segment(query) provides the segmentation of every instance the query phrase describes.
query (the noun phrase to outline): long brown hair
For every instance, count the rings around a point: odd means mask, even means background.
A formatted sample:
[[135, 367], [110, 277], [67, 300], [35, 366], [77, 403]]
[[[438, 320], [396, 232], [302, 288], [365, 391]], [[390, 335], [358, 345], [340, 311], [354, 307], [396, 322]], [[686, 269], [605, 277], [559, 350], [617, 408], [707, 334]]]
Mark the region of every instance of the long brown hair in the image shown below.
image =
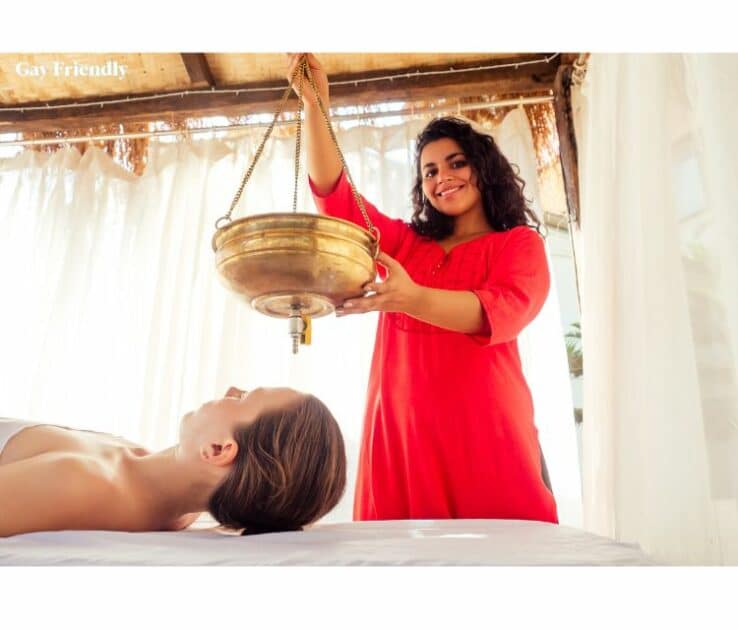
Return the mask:
[[239, 450], [230, 473], [209, 499], [208, 510], [221, 524], [236, 529], [244, 528], [243, 534], [301, 530], [304, 525], [314, 522], [335, 507], [344, 492], [346, 481], [346, 459], [344, 442], [338, 424], [326, 406], [314, 396], [307, 395], [296, 405], [263, 414], [253, 422], [237, 430], [234, 435]]
[[431, 121], [417, 136], [415, 148], [415, 161], [416, 179], [411, 194], [414, 211], [411, 220], [411, 227], [418, 234], [434, 240], [441, 240], [453, 233], [454, 218], [444, 214], [434, 208], [423, 192], [423, 177], [420, 163], [422, 150], [428, 144], [442, 138], [450, 138], [458, 143], [477, 177], [486, 219], [494, 231], [507, 231], [517, 226], [528, 225], [540, 233], [540, 221], [528, 204], [523, 192], [525, 183], [499, 149], [492, 136], [475, 131], [471, 125], [462, 119], [451, 117], [443, 117]]

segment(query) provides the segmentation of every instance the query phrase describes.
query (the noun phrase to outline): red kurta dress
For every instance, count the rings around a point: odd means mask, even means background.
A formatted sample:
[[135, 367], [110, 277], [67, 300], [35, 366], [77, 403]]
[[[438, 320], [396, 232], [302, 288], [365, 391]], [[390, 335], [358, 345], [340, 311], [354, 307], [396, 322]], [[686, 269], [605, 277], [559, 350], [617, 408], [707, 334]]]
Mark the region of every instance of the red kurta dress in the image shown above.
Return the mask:
[[[458, 245], [447, 254], [437, 242], [417, 235], [405, 221], [386, 217], [365, 201], [366, 211], [381, 233], [380, 248], [403, 265], [410, 277], [419, 285], [448, 290], [473, 290], [483, 306], [486, 329], [475, 335], [450, 331], [399, 313], [380, 313], [369, 380], [354, 503], [354, 520], [481, 518], [520, 519], [558, 522], [555, 499], [542, 481], [541, 460], [531, 394], [522, 372], [516, 336], [539, 313], [549, 289], [549, 272], [542, 238], [530, 227], [517, 227], [505, 232], [493, 232]], [[366, 226], [344, 173], [331, 193], [322, 197], [312, 188], [319, 212]]]

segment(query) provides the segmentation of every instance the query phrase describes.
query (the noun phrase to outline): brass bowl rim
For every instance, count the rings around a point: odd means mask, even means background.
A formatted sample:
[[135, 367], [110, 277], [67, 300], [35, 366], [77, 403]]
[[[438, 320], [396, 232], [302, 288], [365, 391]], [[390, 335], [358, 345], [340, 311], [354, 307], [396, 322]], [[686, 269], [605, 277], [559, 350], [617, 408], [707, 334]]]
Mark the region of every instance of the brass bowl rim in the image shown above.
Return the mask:
[[[375, 244], [377, 240], [374, 234], [367, 229], [347, 220], [317, 213], [272, 212], [261, 214], [251, 215], [237, 219], [223, 227], [217, 229], [212, 238], [211, 244], [214, 252], [218, 252], [218, 247], [216, 242], [221, 236], [235, 227], [242, 225], [246, 223], [264, 219], [293, 217], [306, 218], [329, 224], [336, 222], [358, 233], [357, 236], [361, 235], [369, 239], [369, 245]], [[296, 226], [291, 226], [293, 230]], [[361, 244], [359, 239], [356, 240]]]

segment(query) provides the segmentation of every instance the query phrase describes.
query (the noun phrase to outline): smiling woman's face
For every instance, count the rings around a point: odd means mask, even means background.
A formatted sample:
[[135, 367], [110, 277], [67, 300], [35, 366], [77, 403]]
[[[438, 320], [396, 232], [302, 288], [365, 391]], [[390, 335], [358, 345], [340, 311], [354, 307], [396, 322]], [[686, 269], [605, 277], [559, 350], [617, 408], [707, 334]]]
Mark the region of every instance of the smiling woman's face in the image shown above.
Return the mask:
[[477, 178], [467, 158], [456, 141], [450, 138], [441, 138], [427, 144], [421, 151], [420, 162], [423, 192], [435, 209], [449, 216], [458, 216], [471, 210], [481, 212], [483, 208], [481, 194], [477, 185]]
[[232, 439], [234, 432], [240, 427], [250, 424], [265, 412], [273, 411], [297, 404], [305, 394], [289, 388], [259, 388], [249, 391], [241, 390], [235, 387], [230, 387], [223, 398], [207, 402], [195, 411], [185, 414], [180, 423], [180, 448], [186, 453], [199, 454], [202, 447]]

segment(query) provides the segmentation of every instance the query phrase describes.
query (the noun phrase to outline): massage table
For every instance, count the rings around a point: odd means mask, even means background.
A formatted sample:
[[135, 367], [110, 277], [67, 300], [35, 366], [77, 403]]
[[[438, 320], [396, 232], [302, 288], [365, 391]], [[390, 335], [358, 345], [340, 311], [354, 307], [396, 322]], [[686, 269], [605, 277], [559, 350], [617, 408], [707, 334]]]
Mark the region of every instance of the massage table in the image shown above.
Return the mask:
[[37, 532], [0, 539], [0, 566], [77, 566], [81, 565], [178, 566], [344, 566], [363, 565], [386, 566], [496, 566], [647, 565], [655, 563], [634, 544], [626, 544], [571, 527], [540, 522], [511, 520], [445, 520], [377, 521], [317, 524], [301, 532], [287, 532], [242, 536], [220, 529], [215, 522], [202, 519], [183, 531], [139, 533], [96, 531]]

